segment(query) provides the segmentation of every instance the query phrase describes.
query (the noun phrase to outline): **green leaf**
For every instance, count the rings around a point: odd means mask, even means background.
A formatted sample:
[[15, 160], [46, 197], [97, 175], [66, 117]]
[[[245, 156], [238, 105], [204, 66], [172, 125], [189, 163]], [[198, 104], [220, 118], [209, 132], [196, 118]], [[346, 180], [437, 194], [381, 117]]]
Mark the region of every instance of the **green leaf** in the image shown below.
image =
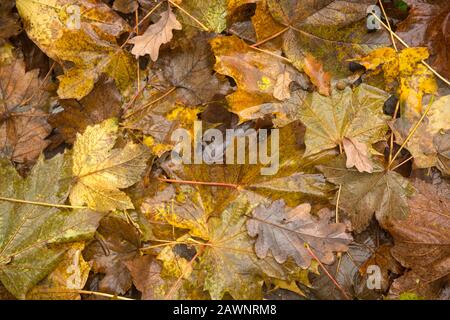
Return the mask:
[[[102, 216], [101, 214], [87, 210], [77, 210], [69, 211], [40, 205], [0, 201], [0, 279], [4, 286], [18, 298], [25, 298], [26, 293], [36, 284], [50, 273], [59, 263], [69, 246], [62, 244], [75, 241], [86, 240], [92, 237]], [[67, 156], [59, 155], [48, 161], [44, 161], [41, 157], [27, 179], [22, 179], [7, 161], [1, 159], [0, 168], [2, 179], [0, 183], [0, 196], [28, 201], [34, 201], [55, 204], [62, 204], [66, 200], [70, 183], [70, 162]]]

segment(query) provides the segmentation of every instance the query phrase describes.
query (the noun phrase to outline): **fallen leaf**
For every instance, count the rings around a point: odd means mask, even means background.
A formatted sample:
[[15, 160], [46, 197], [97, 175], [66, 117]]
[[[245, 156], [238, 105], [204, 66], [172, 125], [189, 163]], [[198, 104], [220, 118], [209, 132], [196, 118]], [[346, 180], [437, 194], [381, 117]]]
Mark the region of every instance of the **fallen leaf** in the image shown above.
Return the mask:
[[252, 214], [252, 218], [247, 221], [247, 228], [248, 232], [251, 237], [257, 237], [255, 245], [256, 254], [260, 258], [265, 258], [270, 250], [273, 256], [278, 263], [284, 263], [288, 257], [292, 257], [298, 265], [303, 268], [308, 268], [311, 262], [312, 258], [305, 246], [308, 245], [321, 262], [327, 264], [331, 264], [334, 259], [333, 252], [342, 252], [348, 249], [347, 245], [351, 242], [352, 237], [344, 231], [346, 228], [344, 224], [329, 224], [327, 217], [322, 217], [316, 218], [311, 215], [311, 205], [308, 203], [302, 204], [294, 208], [285, 208], [285, 204], [283, 200], [279, 200], [272, 203], [269, 207], [259, 206], [255, 208]]
[[443, 0], [433, 1], [425, 0], [427, 1], [405, 0], [410, 6], [408, 17], [403, 21], [397, 25], [396, 34], [412, 47], [422, 47], [426, 46], [430, 52], [430, 65], [446, 78], [450, 78], [450, 69], [449, 64], [450, 55], [449, 22], [450, 6], [448, 1]]
[[[136, 64], [131, 55], [118, 46], [115, 38], [130, 29], [126, 22], [103, 2], [99, 0], [79, 0], [74, 8], [73, 0], [58, 0], [54, 1], [46, 0], [39, 1], [33, 0], [18, 0], [15, 5], [24, 23], [27, 34], [48, 56], [63, 66], [65, 74], [58, 77], [60, 81], [58, 94], [61, 99], [81, 99], [91, 91], [102, 73], [106, 74], [115, 80], [116, 85], [122, 92], [126, 92], [134, 79]], [[78, 11], [80, 16], [76, 17]]]
[[135, 45], [132, 50], [132, 53], [138, 57], [148, 54], [154, 62], [158, 59], [160, 45], [170, 42], [173, 36], [172, 31], [175, 30], [181, 30], [182, 26], [177, 20], [169, 5], [167, 10], [160, 14], [160, 19], [155, 23], [149, 26], [143, 34], [132, 38], [129, 42]]
[[304, 156], [308, 156], [337, 146], [342, 145], [344, 138], [352, 138], [361, 143], [365, 144], [368, 150], [372, 150], [372, 144], [376, 142], [384, 139], [388, 127], [386, 121], [387, 117], [384, 115], [382, 110], [384, 102], [388, 97], [387, 93], [377, 88], [366, 85], [361, 85], [353, 91], [348, 87], [341, 91], [334, 90], [330, 97], [325, 97], [314, 92], [300, 107], [298, 113], [298, 117], [303, 123], [307, 127], [305, 137], [306, 151]]
[[[17, 203], [1, 200], [0, 205], [0, 280], [7, 289], [19, 299], [24, 299], [28, 291], [57, 267], [70, 245], [66, 243], [91, 239], [103, 215], [89, 210], [82, 210], [62, 211], [57, 208], [27, 203]], [[66, 199], [70, 185], [70, 158], [66, 155], [59, 155], [47, 161], [40, 158], [27, 179], [22, 179], [6, 159], [1, 160], [0, 168], [2, 179], [0, 183], [0, 196], [20, 200], [53, 204], [63, 204]]]
[[[448, 107], [450, 104], [450, 94], [438, 99], [432, 104], [430, 109], [425, 118], [417, 128], [415, 133], [407, 142], [406, 147], [414, 157], [414, 165], [420, 168], [427, 168], [435, 166], [445, 174], [450, 174], [450, 146], [448, 142], [450, 141], [450, 111]], [[420, 117], [402, 118], [397, 119], [391, 123], [391, 127], [395, 134], [396, 140], [398, 144], [403, 144], [409, 133], [418, 121]]]
[[84, 254], [87, 260], [92, 264], [93, 272], [105, 274], [99, 283], [99, 288], [102, 292], [106, 292], [119, 295], [124, 294], [131, 288], [132, 282], [131, 276], [127, 268], [126, 263], [139, 256], [140, 240], [138, 231], [135, 227], [121, 217], [112, 217], [110, 216], [102, 220], [98, 230], [98, 234], [97, 241], [93, 241], [86, 249]]
[[25, 73], [25, 65], [23, 61], [16, 59], [10, 64], [0, 68], [0, 101], [2, 102], [0, 106], [0, 155], [8, 158], [17, 163], [24, 164], [32, 164], [49, 143], [45, 138], [50, 134], [51, 128], [46, 121], [47, 116], [44, 111], [48, 103], [48, 95], [41, 89], [43, 82], [38, 78], [39, 70], [33, 70]]
[[114, 0], [113, 7], [114, 10], [127, 14], [134, 12], [139, 8], [139, 4], [138, 1], [134, 0]]
[[323, 67], [312, 55], [308, 54], [305, 58], [303, 70], [309, 77], [314, 85], [318, 88], [318, 93], [328, 96], [331, 94], [331, 85], [330, 83], [331, 79], [331, 75], [323, 70]]
[[4, 41], [11, 37], [18, 35], [21, 31], [21, 26], [17, 14], [13, 13], [12, 10], [15, 4], [13, 0], [4, 0], [0, 5], [0, 45], [4, 44]]
[[[234, 1], [222, 0], [204, 0], [200, 1], [192, 0], [182, 0], [181, 7], [198, 20], [208, 29], [207, 31], [218, 33], [224, 31], [227, 25], [227, 2], [232, 2]], [[195, 29], [199, 28], [198, 24], [191, 18], [180, 11], [180, 17], [183, 23], [187, 25], [193, 26]]]
[[87, 126], [94, 125], [110, 118], [119, 116], [121, 110], [122, 102], [121, 95], [112, 81], [105, 80], [97, 83], [92, 91], [85, 97], [78, 101], [74, 99], [66, 100], [59, 100], [60, 105], [65, 109], [55, 114], [51, 114], [48, 121], [53, 127], [57, 128], [62, 140], [73, 145], [77, 133], [83, 133]]
[[380, 66], [383, 70], [387, 88], [394, 86], [395, 80], [398, 84], [398, 90], [400, 102], [404, 105], [404, 110], [407, 115], [410, 114], [420, 113], [422, 110], [422, 99], [425, 94], [433, 94], [437, 92], [437, 85], [433, 74], [420, 62], [430, 57], [427, 48], [406, 48], [398, 52], [391, 48], [381, 48], [373, 51], [368, 55], [359, 59], [355, 59], [358, 63], [362, 65], [368, 70], [373, 70], [377, 71]]
[[[396, 172], [385, 169], [383, 165], [377, 161], [373, 163], [373, 173], [360, 172], [356, 169], [351, 168], [347, 169], [345, 163], [345, 158], [341, 155], [327, 164], [318, 166], [319, 170], [323, 172], [328, 181], [341, 186], [340, 200], [339, 205], [349, 216], [352, 223], [352, 227], [355, 231], [360, 232], [364, 230], [369, 224], [374, 214], [380, 224], [393, 218], [401, 219], [408, 216], [409, 210], [407, 201], [414, 191], [412, 186], [407, 179]], [[333, 202], [336, 203], [336, 196]]]
[[83, 134], [77, 134], [77, 138], [74, 144], [73, 153], [74, 152], [72, 173], [75, 180], [70, 193], [70, 200], [73, 205], [82, 205], [86, 204], [91, 208], [98, 211], [108, 211], [118, 209], [130, 209], [135, 208], [126, 194], [118, 189], [128, 188], [138, 181], [146, 167], [146, 163], [150, 156], [150, 152], [145, 146], [132, 143], [127, 143], [123, 149], [113, 149], [117, 138], [118, 127], [117, 120], [110, 119], [96, 125], [87, 127]]
[[291, 77], [289, 73], [285, 71], [277, 77], [274, 87], [274, 90], [273, 95], [276, 99], [281, 100], [285, 100], [289, 98], [291, 94], [290, 95], [290, 90], [289, 86], [292, 81]]
[[353, 138], [348, 138], [344, 137], [343, 141], [343, 145], [347, 160], [346, 161], [346, 167], [351, 169], [354, 165], [359, 172], [365, 172], [372, 173], [373, 167], [370, 161], [368, 152], [367, 147], [365, 144], [359, 142]]

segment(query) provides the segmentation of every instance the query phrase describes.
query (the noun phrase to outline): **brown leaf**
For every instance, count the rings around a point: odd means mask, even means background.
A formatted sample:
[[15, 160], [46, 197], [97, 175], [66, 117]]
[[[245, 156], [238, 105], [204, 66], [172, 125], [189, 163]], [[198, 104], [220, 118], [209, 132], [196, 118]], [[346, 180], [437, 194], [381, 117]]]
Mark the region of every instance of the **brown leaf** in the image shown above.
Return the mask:
[[324, 215], [317, 218], [310, 214], [311, 205], [306, 203], [291, 209], [285, 208], [285, 204], [283, 200], [277, 200], [268, 207], [260, 206], [253, 211], [253, 217], [247, 221], [247, 228], [249, 235], [253, 237], [258, 236], [255, 245], [256, 254], [260, 258], [265, 258], [270, 250], [278, 263], [284, 263], [288, 257], [292, 257], [298, 265], [303, 268], [309, 267], [312, 258], [305, 247], [307, 243], [312, 249], [312, 250], [323, 263], [330, 264], [334, 261], [333, 251], [346, 251], [352, 239], [350, 235], [345, 232], [346, 227], [343, 223], [333, 224], [328, 223], [329, 216]]
[[142, 56], [149, 54], [152, 60], [155, 61], [158, 59], [159, 49], [162, 44], [167, 43], [173, 38], [172, 30], [182, 30], [182, 25], [177, 20], [169, 5], [168, 10], [161, 13], [160, 18], [156, 23], [149, 26], [143, 35], [137, 36], [130, 40], [129, 42], [134, 44], [132, 51], [133, 54], [137, 56]]
[[77, 133], [83, 133], [87, 126], [97, 124], [106, 119], [118, 116], [120, 112], [122, 103], [121, 95], [114, 84], [114, 81], [99, 81], [89, 95], [78, 101], [74, 99], [62, 100], [58, 100], [65, 111], [53, 114], [49, 118], [49, 122], [53, 127], [58, 129], [60, 137], [66, 142], [72, 144], [75, 140]]
[[120, 12], [127, 14], [131, 13], [135, 11], [139, 8], [139, 4], [138, 1], [134, 0], [115, 0], [113, 4], [113, 9]]
[[304, 61], [303, 71], [308, 75], [311, 81], [318, 89], [319, 93], [328, 96], [331, 94], [331, 87], [330, 83], [331, 79], [331, 75], [327, 72], [324, 71], [323, 66], [316, 58], [310, 54], [307, 54]]
[[360, 142], [355, 139], [350, 137], [351, 138], [344, 137], [343, 142], [344, 151], [345, 151], [347, 159], [346, 162], [346, 167], [350, 168], [354, 166], [358, 169], [359, 172], [366, 172], [370, 173], [374, 170], [370, 160], [368, 156], [368, 149], [366, 144]]
[[101, 239], [90, 244], [85, 253], [86, 260], [91, 261], [93, 270], [105, 274], [99, 284], [99, 289], [104, 292], [108, 292], [114, 294], [123, 294], [130, 289], [132, 282], [131, 276], [124, 262], [134, 259], [138, 254], [138, 249], [140, 245], [139, 235], [135, 227], [119, 217], [108, 217], [103, 219], [98, 230]]
[[48, 95], [41, 88], [42, 82], [38, 77], [39, 70], [33, 70], [25, 73], [25, 63], [21, 60], [16, 60], [11, 64], [0, 68], [0, 153], [12, 160], [18, 163], [31, 163], [35, 161], [41, 152], [50, 142], [45, 140], [51, 131], [51, 127], [46, 123], [47, 114], [39, 109], [45, 106]]
[[396, 32], [405, 42], [414, 47], [427, 46], [431, 54], [430, 63], [433, 67], [447, 79], [450, 77], [450, 2], [446, 0], [426, 0], [422, 1], [414, 0], [405, 1], [411, 6], [408, 17], [397, 26]]
[[158, 287], [163, 287], [165, 283], [161, 276], [161, 266], [155, 259], [155, 258], [148, 255], [137, 257], [135, 259], [125, 262], [125, 264], [130, 272], [132, 277], [133, 283], [138, 290], [142, 293], [141, 300], [154, 300], [162, 297], [154, 294], [159, 292]]

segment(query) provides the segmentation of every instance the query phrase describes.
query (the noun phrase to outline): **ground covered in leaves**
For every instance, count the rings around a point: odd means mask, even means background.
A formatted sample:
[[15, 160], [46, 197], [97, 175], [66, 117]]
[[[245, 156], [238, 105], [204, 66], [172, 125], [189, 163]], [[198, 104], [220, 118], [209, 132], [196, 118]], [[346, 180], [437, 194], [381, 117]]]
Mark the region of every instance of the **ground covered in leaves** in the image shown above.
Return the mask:
[[[450, 299], [450, 82], [450, 3], [446, 0], [201, 0], [2, 0], [0, 4], [0, 299]], [[181, 127], [194, 136], [194, 121], [201, 120], [204, 129], [279, 130], [279, 140], [270, 135], [264, 139], [279, 156], [279, 167], [272, 175], [261, 174], [264, 164], [180, 164], [172, 161], [174, 142], [170, 136]], [[203, 148], [213, 141], [204, 139]]]

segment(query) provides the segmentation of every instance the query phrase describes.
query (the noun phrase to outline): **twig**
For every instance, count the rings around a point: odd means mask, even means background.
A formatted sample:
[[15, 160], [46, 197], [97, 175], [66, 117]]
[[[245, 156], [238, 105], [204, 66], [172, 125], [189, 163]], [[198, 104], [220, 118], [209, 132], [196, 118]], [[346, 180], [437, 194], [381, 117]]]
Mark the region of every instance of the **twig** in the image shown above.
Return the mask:
[[180, 6], [172, 1], [170, 0], [167, 1], [172, 5], [176, 7], [181, 11], [188, 16], [198, 24], [204, 31], [209, 32], [209, 28], [207, 27], [201, 22]]
[[334, 278], [328, 271], [321, 262], [320, 260], [314, 253], [310, 248], [310, 246], [306, 243], [305, 242], [305, 247], [310, 255], [315, 259], [336, 287], [339, 289], [346, 299], [351, 300], [350, 296], [346, 293], [346, 292]]
[[159, 178], [158, 176], [158, 180], [163, 182], [176, 183], [182, 184], [201, 185], [215, 186], [226, 187], [235, 189], [239, 189], [239, 185], [235, 184], [218, 182], [207, 182], [201, 181], [183, 180], [169, 179], [163, 178]]
[[[390, 30], [392, 30], [388, 17], [386, 13], [383, 5], [381, 0], [378, 0], [379, 6], [380, 6], [383, 13], [388, 26]], [[395, 51], [398, 51], [393, 34], [390, 32], [391, 41], [394, 47]]]
[[401, 162], [401, 163], [397, 165], [393, 168], [391, 170], [393, 171], [400, 167], [401, 166], [409, 161], [415, 157], [411, 156], [409, 157], [405, 160]]
[[95, 295], [119, 300], [135, 300], [133, 299], [124, 297], [105, 293], [95, 291], [76, 289], [66, 289], [68, 290], [62, 289], [56, 289], [58, 290], [52, 289], [48, 289], [50, 290], [41, 291], [39, 292], [46, 293], [74, 293], [91, 295]]
[[387, 167], [388, 171], [391, 167], [391, 166], [404, 147], [405, 147], [408, 142], [414, 134], [421, 123], [431, 108], [432, 105], [434, 101], [434, 97], [433, 95], [426, 109], [419, 120], [417, 122], [404, 141], [396, 153], [391, 161], [390, 160]]
[[0, 197], [0, 201], [5, 201], [17, 203], [27, 204], [43, 206], [50, 207], [60, 208], [79, 209], [86, 209], [89, 207], [85, 206], [74, 206], [70, 205], [56, 204], [41, 202], [32, 201], [24, 200], [17, 199], [4, 197]]
[[[393, 36], [401, 43], [406, 47], [409, 48], [409, 45], [403, 40], [385, 24], [382, 21], [378, 16], [373, 13], [371, 13]], [[423, 60], [420, 61], [433, 73], [440, 79], [448, 85], [450, 86], [450, 82], [441, 75], [426, 62]]]

